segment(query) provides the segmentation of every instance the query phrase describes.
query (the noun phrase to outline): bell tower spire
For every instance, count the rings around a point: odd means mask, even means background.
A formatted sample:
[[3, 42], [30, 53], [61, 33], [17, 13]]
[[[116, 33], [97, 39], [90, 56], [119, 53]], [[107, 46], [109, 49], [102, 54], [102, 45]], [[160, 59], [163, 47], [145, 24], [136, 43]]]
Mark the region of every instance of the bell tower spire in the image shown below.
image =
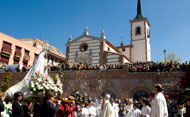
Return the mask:
[[130, 51], [131, 55], [131, 60], [134, 62], [144, 62], [151, 61], [151, 54], [150, 37], [150, 24], [148, 20], [148, 18], [144, 17], [143, 18], [141, 4], [141, 0], [137, 0], [137, 13], [136, 17], [132, 20], [130, 20], [131, 26], [131, 43], [132, 47]]
[[141, 5], [141, 0], [138, 0], [137, 9], [137, 15], [135, 19], [142, 18], [143, 18]]

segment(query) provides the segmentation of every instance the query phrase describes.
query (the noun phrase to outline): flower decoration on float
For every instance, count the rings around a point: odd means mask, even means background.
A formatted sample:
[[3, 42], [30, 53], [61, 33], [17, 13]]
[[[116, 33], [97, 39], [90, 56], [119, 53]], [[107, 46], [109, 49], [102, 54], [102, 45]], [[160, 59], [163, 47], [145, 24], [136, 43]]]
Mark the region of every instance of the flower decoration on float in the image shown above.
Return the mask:
[[57, 94], [55, 95], [60, 95], [62, 92], [62, 85], [63, 87], [62, 83], [61, 83], [59, 78], [57, 78], [57, 81], [54, 81], [49, 75], [45, 74], [41, 74], [40, 71], [36, 71], [38, 72], [34, 73], [31, 78], [28, 78], [29, 82], [28, 86], [30, 90], [33, 95], [38, 95], [39, 92], [46, 92], [44, 93], [51, 91], [55, 92]]

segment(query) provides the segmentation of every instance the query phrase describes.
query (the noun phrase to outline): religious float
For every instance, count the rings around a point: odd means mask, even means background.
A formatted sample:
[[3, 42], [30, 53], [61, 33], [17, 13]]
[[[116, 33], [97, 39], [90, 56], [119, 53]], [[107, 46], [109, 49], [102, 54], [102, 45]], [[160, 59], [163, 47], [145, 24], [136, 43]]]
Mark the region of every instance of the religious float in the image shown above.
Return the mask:
[[24, 78], [24, 79], [15, 85], [9, 88], [5, 93], [7, 97], [13, 98], [14, 93], [17, 92], [22, 92], [23, 94], [24, 99], [34, 99], [35, 101], [42, 102], [43, 98], [44, 97], [46, 93], [50, 91], [55, 93], [56, 96], [60, 96], [63, 93], [62, 88], [62, 84], [60, 80], [58, 75], [56, 75], [56, 78], [51, 78], [49, 74], [48, 76], [47, 63], [45, 59], [46, 53], [47, 50], [43, 49], [45, 50], [41, 51], [38, 57], [33, 64], [29, 71]]

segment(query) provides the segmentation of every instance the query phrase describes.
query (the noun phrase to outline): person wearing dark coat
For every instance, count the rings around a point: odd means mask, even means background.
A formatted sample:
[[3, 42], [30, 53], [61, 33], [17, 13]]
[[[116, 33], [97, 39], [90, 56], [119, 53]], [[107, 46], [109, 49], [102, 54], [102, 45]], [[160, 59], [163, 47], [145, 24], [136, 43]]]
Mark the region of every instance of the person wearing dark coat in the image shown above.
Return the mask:
[[35, 102], [34, 104], [33, 111], [34, 115], [33, 113], [33, 117], [40, 117], [41, 107], [41, 105], [39, 103]]
[[19, 102], [22, 100], [23, 96], [21, 92], [16, 92], [14, 95], [14, 101], [12, 105], [12, 116], [15, 117], [24, 117], [24, 112], [22, 104]]
[[186, 103], [186, 113], [185, 117], [190, 117], [190, 100], [187, 100]]
[[3, 112], [5, 108], [4, 109], [3, 99], [2, 101], [2, 96], [4, 96], [4, 93], [2, 92], [0, 92], [0, 117], [1, 117], [1, 112]]
[[46, 96], [43, 103], [42, 108], [42, 117], [56, 117], [57, 108], [55, 104], [53, 103], [54, 95], [52, 92], [49, 92]]

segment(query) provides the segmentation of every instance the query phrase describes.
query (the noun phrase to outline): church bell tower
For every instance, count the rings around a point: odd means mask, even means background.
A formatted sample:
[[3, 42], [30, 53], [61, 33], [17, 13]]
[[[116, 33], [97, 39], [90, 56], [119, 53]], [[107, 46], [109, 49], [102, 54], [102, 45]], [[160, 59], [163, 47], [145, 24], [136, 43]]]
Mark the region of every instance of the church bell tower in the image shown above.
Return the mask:
[[143, 17], [142, 13], [141, 4], [141, 0], [138, 0], [137, 7], [137, 13], [136, 17], [132, 20], [130, 20], [131, 26], [131, 44], [133, 47], [131, 49], [131, 58], [133, 62], [146, 62], [151, 61], [151, 55], [150, 38], [150, 24], [147, 17]]

